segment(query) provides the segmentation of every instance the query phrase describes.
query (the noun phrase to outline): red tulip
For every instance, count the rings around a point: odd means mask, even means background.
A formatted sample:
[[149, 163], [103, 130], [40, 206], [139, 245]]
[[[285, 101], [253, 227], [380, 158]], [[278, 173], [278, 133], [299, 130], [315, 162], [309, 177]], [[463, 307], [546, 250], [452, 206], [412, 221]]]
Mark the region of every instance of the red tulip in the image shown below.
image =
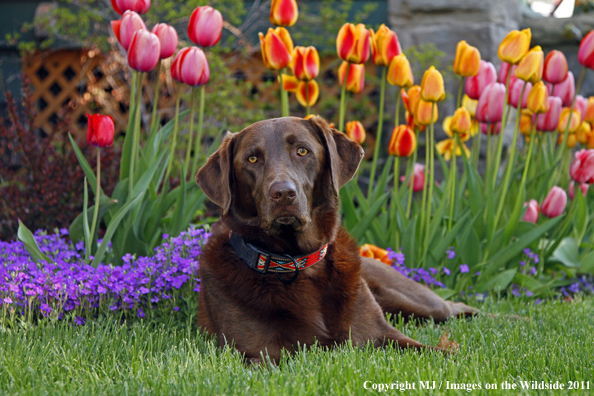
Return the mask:
[[178, 36], [176, 31], [173, 27], [163, 23], [161, 23], [154, 26], [152, 33], [156, 34], [159, 39], [160, 43], [160, 59], [164, 59], [168, 58], [174, 54], [177, 47], [178, 41]]
[[567, 202], [567, 195], [565, 191], [561, 188], [555, 185], [550, 191], [544, 200], [541, 205], [541, 210], [544, 215], [550, 218], [556, 217], [562, 214], [566, 208]]
[[[517, 79], [509, 86], [508, 95], [508, 103], [515, 108], [517, 108], [520, 100], [520, 96], [522, 93], [522, 89], [524, 92], [521, 103], [521, 108], [527, 108], [527, 100], [530, 92], [532, 88], [532, 83], [528, 82], [518, 79]], [[525, 84], [527, 84], [525, 88], [524, 87]]]
[[570, 107], [574, 97], [575, 93], [575, 85], [573, 72], [569, 71], [565, 80], [558, 84], [554, 85], [554, 92], [552, 84], [546, 84], [549, 89], [549, 95], [558, 97], [562, 99], [562, 103], [564, 107]]
[[178, 52], [173, 61], [171, 65], [171, 70], [170, 68], [171, 76], [174, 80], [184, 83], [183, 82], [180, 75], [180, 69], [179, 67], [180, 63], [179, 61], [182, 56], [182, 53], [190, 49], [187, 47]]
[[[589, 184], [585, 183], [583, 183], [579, 185], [580, 188], [584, 197], [586, 197], [589, 188]], [[569, 187], [569, 193], [570, 199], [574, 199], [574, 183], [575, 182], [571, 181]]]
[[298, 46], [294, 48], [292, 67], [294, 76], [299, 80], [308, 81], [316, 78], [319, 73], [320, 63], [319, 54], [314, 46], [306, 47]]
[[581, 41], [578, 53], [578, 60], [580, 64], [591, 69], [594, 69], [594, 31], [590, 31]]
[[144, 29], [141, 29], [134, 33], [128, 51], [128, 63], [132, 69], [143, 72], [147, 72], [153, 69], [157, 64], [159, 60], [160, 50], [160, 42], [158, 36]]
[[594, 149], [587, 150], [583, 149], [575, 154], [575, 159], [571, 165], [569, 172], [571, 177], [575, 182], [580, 183], [594, 183]]
[[533, 199], [532, 199], [528, 202], [524, 202], [524, 207], [528, 207], [527, 208], [526, 212], [522, 220], [528, 222], [535, 223], [538, 221], [539, 213], [539, 206], [537, 201]]
[[496, 81], [497, 75], [496, 70], [493, 64], [487, 61], [481, 60], [479, 70], [475, 76], [467, 77], [465, 83], [465, 89], [466, 93], [470, 98], [475, 100], [479, 99], [481, 94], [487, 86]]
[[402, 53], [401, 47], [395, 32], [385, 26], [385, 24], [382, 24], [376, 33], [373, 29], [370, 29], [371, 49], [373, 62], [377, 65], [388, 66], [394, 57]]
[[179, 51], [174, 60], [172, 67], [172, 78], [191, 86], [200, 86], [205, 84], [208, 82], [210, 73], [207, 60], [203, 50], [197, 47], [186, 47]]
[[565, 80], [567, 76], [568, 72], [568, 65], [565, 56], [562, 52], [556, 50], [552, 50], [547, 56], [544, 62], [543, 77], [543, 81], [553, 84], [558, 84]]
[[263, 60], [266, 67], [270, 70], [278, 70], [283, 69], [291, 64], [294, 50], [293, 42], [289, 33], [284, 27], [278, 27], [275, 29], [269, 28], [265, 36], [261, 31], [259, 35]]
[[86, 114], [88, 120], [87, 139], [88, 144], [98, 147], [109, 147], [112, 145], [114, 137], [114, 122], [111, 116], [107, 115], [93, 114], [94, 115]]
[[537, 115], [537, 122], [536, 127], [538, 131], [544, 132], [548, 132], [555, 131], [559, 123], [559, 120], [562, 109], [562, 100], [557, 97], [551, 97], [550, 95], [548, 99], [549, 103], [549, 111], [545, 113]]
[[116, 37], [124, 49], [127, 51], [130, 45], [130, 43], [135, 32], [141, 29], [147, 29], [141, 17], [136, 12], [132, 11], [126, 11], [122, 16], [121, 20], [117, 21], [111, 21], [112, 29]]
[[[116, 7], [113, 8], [121, 15], [123, 11], [124, 12], [130, 10], [135, 12], [139, 14], [145, 14], [149, 9], [151, 4], [151, 0], [115, 0]], [[114, 6], [114, 1], [112, 0], [112, 4]]]
[[499, 135], [501, 130], [501, 122], [497, 122], [497, 123], [490, 124], [484, 123], [480, 123], [480, 125], [481, 133], [487, 135]]
[[[417, 192], [422, 191], [425, 183], [425, 179], [424, 166], [420, 164], [416, 163], [414, 167], [414, 177], [413, 192]], [[406, 176], [401, 176], [399, 181], [403, 182], [406, 180]], [[409, 179], [408, 188], [412, 180], [412, 175]]]
[[354, 25], [350, 23], [346, 23], [340, 29], [336, 40], [338, 56], [345, 61], [358, 64], [364, 63], [369, 59], [370, 51], [370, 34], [363, 24]]
[[202, 6], [196, 8], [191, 15], [188, 27], [188, 36], [192, 42], [203, 47], [208, 47], [216, 45], [219, 41], [221, 37], [223, 25], [223, 19], [221, 13], [217, 10], [209, 6]]
[[393, 129], [392, 135], [388, 147], [388, 151], [389, 155], [401, 157], [407, 157], [413, 154], [416, 148], [417, 144], [416, 135], [408, 125], [399, 125]]
[[296, 0], [272, 0], [270, 15], [270, 22], [275, 25], [280, 26], [293, 26], [296, 22], [298, 18], [298, 8]]
[[588, 109], [588, 99], [585, 98], [581, 95], [577, 95], [575, 99], [574, 109], [575, 108], [579, 112], [581, 117], [581, 121], [583, 122], [585, 118], [587, 107]]
[[[351, 64], [350, 67], [346, 84], [346, 90], [356, 94], [362, 92], [364, 88], [365, 76], [365, 68], [363, 64]], [[339, 81], [341, 86], [343, 85], [344, 79], [348, 66], [348, 62], [343, 61], [340, 66], [338, 72]]]
[[111, 4], [114, 10], [120, 15], [124, 14], [123, 13], [123, 12], [118, 6], [116, 0], [111, 0]]
[[490, 123], [501, 122], [505, 98], [505, 87], [503, 84], [495, 82], [487, 86], [482, 93], [478, 101], [476, 113], [476, 119], [481, 122]]

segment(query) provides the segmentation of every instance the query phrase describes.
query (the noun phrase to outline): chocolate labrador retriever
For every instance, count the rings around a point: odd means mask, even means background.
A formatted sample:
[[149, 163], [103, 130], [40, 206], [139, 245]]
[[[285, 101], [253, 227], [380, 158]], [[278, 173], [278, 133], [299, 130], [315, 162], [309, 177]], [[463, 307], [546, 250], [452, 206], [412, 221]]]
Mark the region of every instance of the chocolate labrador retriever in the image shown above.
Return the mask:
[[355, 346], [373, 342], [377, 347], [393, 342], [402, 348], [440, 349], [424, 345], [406, 336], [387, 323], [384, 312], [444, 321], [451, 316], [470, 315], [478, 311], [471, 307], [443, 300], [428, 288], [406, 278], [384, 263], [359, 256], [357, 244], [340, 225], [338, 192], [354, 175], [363, 156], [362, 147], [317, 117], [307, 120], [292, 116], [258, 122], [235, 134], [227, 133], [220, 147], [197, 173], [196, 182], [210, 199], [222, 208], [222, 217], [213, 228], [213, 235], [204, 247], [200, 260], [199, 325], [209, 333], [217, 335], [220, 343], [232, 342], [248, 361], [259, 362], [267, 354], [272, 361], [279, 361], [282, 348], [292, 352], [298, 344], [333, 346], [351, 339]]

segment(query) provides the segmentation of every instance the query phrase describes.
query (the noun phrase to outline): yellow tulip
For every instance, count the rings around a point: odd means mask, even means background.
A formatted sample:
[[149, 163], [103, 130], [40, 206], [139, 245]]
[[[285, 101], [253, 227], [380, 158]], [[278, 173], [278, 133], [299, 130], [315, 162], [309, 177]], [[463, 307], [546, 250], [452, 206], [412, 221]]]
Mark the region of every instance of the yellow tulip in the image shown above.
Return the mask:
[[414, 78], [409, 61], [403, 53], [394, 57], [390, 63], [387, 74], [387, 81], [392, 85], [408, 88], [414, 84]]
[[443, 156], [446, 161], [449, 161], [452, 157], [454, 148], [454, 144], [456, 147], [456, 155], [461, 157], [463, 148], [466, 157], [470, 157], [470, 152], [464, 143], [455, 144], [455, 139], [451, 139], [446, 139], [437, 143], [435, 147], [438, 152]]
[[366, 138], [366, 132], [361, 122], [357, 121], [351, 121], [347, 122], [345, 128], [347, 137], [352, 140], [360, 144], [364, 142]]
[[337, 51], [338, 55], [342, 60], [353, 63], [358, 64], [364, 63], [368, 60], [370, 52], [370, 47], [369, 32], [363, 24], [354, 25], [350, 23], [346, 23], [340, 28], [337, 38]]
[[531, 29], [525, 29], [521, 31], [516, 30], [512, 31], [504, 38], [499, 47], [498, 54], [500, 60], [512, 64], [518, 64], [528, 51], [530, 46], [531, 36]]
[[469, 131], [472, 125], [471, 117], [469, 112], [463, 107], [459, 107], [455, 112], [453, 116], [451, 121], [450, 128], [453, 133], [462, 134], [468, 134]]
[[431, 102], [437, 102], [442, 101], [445, 97], [444, 81], [442, 76], [440, 72], [432, 65], [424, 74], [421, 85], [421, 97], [424, 101]]
[[540, 46], [536, 46], [530, 50], [520, 62], [515, 72], [515, 76], [522, 80], [535, 84], [542, 79], [544, 60], [544, 54]]
[[569, 122], [569, 133], [572, 134], [576, 132], [579, 127], [581, 123], [581, 117], [579, 111], [573, 110], [571, 117], [569, 117], [570, 108], [563, 108], [559, 120], [558, 127], [558, 131], [561, 135], [561, 139]]
[[[419, 98], [415, 109], [414, 116], [415, 122], [421, 125], [428, 125], [432, 122], [436, 122], [438, 118], [438, 111], [437, 106], [433, 102], [429, 102]], [[433, 113], [431, 112], [433, 107]]]
[[479, 72], [481, 56], [479, 50], [472, 46], [468, 45], [466, 41], [462, 40], [457, 45], [453, 69], [454, 73], [460, 76], [466, 77], [475, 76]]
[[398, 39], [394, 31], [382, 24], [376, 33], [370, 28], [370, 32], [372, 56], [373, 61], [376, 65], [383, 66], [388, 66], [393, 58], [402, 52]]
[[532, 126], [533, 120], [533, 113], [531, 110], [527, 109], [522, 109], [521, 112], [520, 124], [519, 125], [520, 131], [524, 136], [529, 137], [531, 133]]
[[585, 121], [580, 124], [580, 126], [576, 132], [576, 138], [579, 143], [583, 145], [586, 145], [592, 133], [591, 125], [587, 122]]
[[265, 36], [260, 31], [259, 35], [263, 60], [266, 67], [271, 70], [279, 70], [289, 66], [292, 60], [293, 44], [290, 34], [284, 27], [279, 27], [275, 29], [270, 28]]
[[470, 115], [474, 118], [476, 114], [477, 104], [478, 106], [478, 100], [471, 99], [466, 93], [463, 97], [462, 102], [462, 106], [468, 111]]

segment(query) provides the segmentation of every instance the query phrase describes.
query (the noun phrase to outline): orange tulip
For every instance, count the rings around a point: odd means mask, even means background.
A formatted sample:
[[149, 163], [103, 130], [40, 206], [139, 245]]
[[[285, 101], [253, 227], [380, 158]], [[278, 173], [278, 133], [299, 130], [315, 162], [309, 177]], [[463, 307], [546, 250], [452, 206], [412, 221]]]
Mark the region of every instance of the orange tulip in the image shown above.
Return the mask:
[[404, 54], [399, 54], [392, 59], [389, 65], [387, 76], [387, 81], [392, 85], [398, 86], [406, 88], [411, 87], [414, 83], [414, 78], [409, 61]]
[[300, 81], [294, 76], [284, 74], [282, 75], [283, 89], [286, 91], [295, 93], [298, 100], [302, 106], [306, 107], [308, 103], [307, 97], [309, 99], [309, 106], [313, 106], [317, 101], [319, 97], [319, 86], [315, 80], [305, 81]]
[[584, 121], [580, 125], [580, 126], [576, 132], [576, 138], [579, 143], [583, 145], [586, 145], [592, 132], [592, 130], [590, 124]]
[[[438, 118], [438, 112], [437, 105], [434, 105], [434, 103], [425, 101], [425, 100], [419, 98], [414, 114], [414, 119], [417, 124], [424, 125], [428, 125], [432, 122], [436, 122]], [[433, 113], [431, 112], [433, 107]]]
[[411, 155], [416, 150], [417, 142], [415, 134], [412, 130], [408, 125], [399, 125], [393, 129], [392, 135], [389, 144], [388, 149], [388, 153], [393, 156], [403, 157], [407, 157]]
[[588, 136], [587, 145], [587, 149], [594, 149], [594, 133], [592, 133]]
[[590, 122], [590, 123], [594, 122], [594, 96], [590, 96], [588, 100], [588, 104], [585, 113], [585, 121]]
[[581, 123], [581, 117], [579, 111], [574, 109], [572, 113], [571, 117], [569, 117], [570, 108], [563, 108], [559, 120], [558, 127], [558, 131], [561, 135], [561, 139], [562, 138], [569, 121], [569, 133], [572, 134], [576, 132], [579, 127]]
[[364, 142], [366, 138], [366, 132], [361, 122], [357, 121], [351, 121], [346, 123], [346, 135], [352, 140], [360, 144]]
[[296, 0], [272, 0], [270, 15], [270, 21], [273, 25], [282, 26], [293, 26], [296, 22], [298, 18], [298, 8]]
[[[566, 148], [574, 148], [577, 144], [577, 134], [575, 133], [569, 133], [568, 135]], [[558, 138], [558, 140], [557, 144], [560, 145], [563, 143], [563, 133], [561, 133]]]
[[521, 115], [519, 127], [520, 131], [524, 136], [529, 137], [531, 133], [531, 131], [533, 120], [533, 113], [531, 110], [527, 109], [522, 109], [521, 111]]
[[374, 33], [373, 29], [370, 29], [371, 47], [373, 61], [376, 65], [383, 66], [388, 66], [393, 58], [402, 52], [398, 39], [394, 31], [382, 24], [376, 33]]
[[290, 92], [296, 92], [298, 88], [300, 81], [294, 76], [289, 75], [285, 74], [282, 74], [282, 78], [283, 90]]
[[366, 62], [369, 58], [370, 51], [369, 32], [363, 24], [354, 25], [350, 23], [345, 23], [339, 31], [337, 38], [337, 52], [339, 57], [345, 61], [358, 64]]
[[445, 97], [444, 81], [442, 76], [440, 72], [436, 70], [434, 66], [431, 66], [424, 74], [421, 84], [421, 98], [428, 102], [437, 102], [442, 101]]
[[454, 139], [445, 139], [445, 140], [438, 142], [435, 147], [438, 152], [443, 156], [446, 161], [448, 161], [452, 158], [453, 154], [454, 146], [456, 146], [456, 155], [461, 157], [463, 148], [466, 157], [470, 157], [470, 152], [464, 143], [456, 144]]
[[450, 126], [451, 131], [458, 134], [463, 134], [468, 133], [472, 125], [471, 117], [469, 112], [463, 107], [459, 107], [455, 112], [452, 119]]
[[546, 113], [550, 110], [549, 100], [549, 96], [547, 88], [543, 81], [538, 81], [532, 88], [529, 93], [527, 100], [527, 107], [533, 112], [538, 114], [542, 113]]
[[453, 69], [454, 73], [460, 76], [466, 77], [475, 76], [479, 72], [481, 56], [479, 50], [472, 46], [468, 45], [466, 41], [462, 40], [457, 45]]
[[529, 49], [531, 38], [531, 29], [525, 29], [521, 31], [514, 30], [509, 33], [503, 40], [500, 45], [498, 51], [499, 60], [512, 64], [518, 64], [526, 54]]
[[[415, 85], [410, 88], [409, 89], [407, 93], [408, 97], [408, 101], [404, 103], [407, 107], [408, 112], [414, 117], [418, 103], [420, 99], [420, 95], [421, 89], [419, 85]], [[405, 104], [408, 103], [407, 105]]]
[[478, 100], [474, 100], [469, 97], [468, 95], [464, 95], [462, 101], [462, 106], [468, 111], [471, 116], [471, 117], [475, 117], [478, 103]]
[[290, 34], [284, 27], [279, 27], [275, 29], [269, 28], [269, 29], [265, 37], [260, 31], [259, 35], [263, 60], [266, 67], [271, 70], [279, 70], [289, 66], [292, 60], [293, 44]]
[[[364, 88], [364, 84], [365, 70], [364, 65], [360, 64], [351, 64], [346, 84], [346, 90], [353, 93], [358, 93], [362, 92]], [[348, 62], [343, 61], [339, 68], [338, 73], [339, 77], [339, 81], [342, 86], [346, 72], [348, 66]]]
[[515, 76], [522, 80], [535, 84], [542, 79], [544, 60], [544, 54], [540, 46], [535, 46], [530, 50], [520, 62], [515, 72]]
[[383, 249], [371, 244], [365, 244], [360, 248], [359, 252], [361, 256], [366, 257], [373, 258], [382, 262], [388, 265], [392, 265], [392, 260], [388, 256], [387, 250]]
[[306, 81], [314, 79], [319, 75], [320, 60], [317, 49], [313, 46], [307, 47], [296, 46], [294, 50], [292, 68], [294, 76], [300, 80]]
[[[453, 138], [456, 133], [461, 141], [464, 142], [470, 139], [470, 128], [468, 131], [464, 132], [454, 132], [451, 127], [452, 125], [452, 121], [454, 120], [454, 116], [449, 116], [445, 117], [442, 123], [442, 127], [445, 133], [451, 138]], [[472, 126], [472, 121], [471, 123], [471, 128]]]

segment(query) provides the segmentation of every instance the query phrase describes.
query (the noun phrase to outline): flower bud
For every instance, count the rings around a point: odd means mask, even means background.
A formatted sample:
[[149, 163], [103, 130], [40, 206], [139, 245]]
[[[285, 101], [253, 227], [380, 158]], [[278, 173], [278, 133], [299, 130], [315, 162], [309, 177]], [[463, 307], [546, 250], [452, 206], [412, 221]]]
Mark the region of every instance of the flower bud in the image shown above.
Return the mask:
[[392, 85], [399, 86], [405, 88], [411, 87], [414, 83], [414, 78], [409, 61], [404, 54], [400, 54], [394, 57], [393, 57], [388, 69], [387, 76], [387, 81]]
[[536, 46], [528, 52], [520, 62], [515, 72], [516, 77], [524, 81], [530, 82], [534, 84], [542, 79], [544, 60], [544, 54], [540, 46]]
[[494, 82], [485, 88], [478, 101], [476, 113], [476, 119], [481, 122], [490, 123], [492, 124], [501, 122], [505, 98], [505, 87], [503, 84]]
[[408, 125], [399, 125], [393, 129], [392, 135], [389, 144], [388, 149], [388, 153], [393, 156], [403, 157], [407, 157], [411, 155], [416, 150], [417, 142], [415, 134], [412, 130]]
[[528, 207], [527, 208], [526, 212], [522, 220], [528, 222], [535, 223], [538, 221], [539, 213], [539, 206], [537, 201], [533, 199], [532, 199], [528, 202], [524, 202], [524, 207]]
[[548, 112], [550, 107], [549, 104], [549, 98], [548, 91], [545, 84], [541, 81], [540, 81], [534, 85], [530, 91], [527, 100], [527, 107], [534, 113], [540, 114]]
[[547, 56], [544, 62], [543, 75], [543, 80], [548, 83], [553, 84], [558, 84], [565, 80], [567, 76], [568, 72], [568, 66], [567, 61], [565, 55], [561, 52], [556, 50], [552, 50]]
[[[425, 179], [424, 166], [420, 164], [416, 163], [414, 167], [414, 177], [413, 192], [418, 192], [423, 190], [425, 183]], [[406, 176], [401, 176], [399, 181], [403, 182], [406, 180]], [[410, 189], [410, 184], [413, 180], [412, 174], [409, 180], [408, 186]]]
[[471, 99], [468, 95], [464, 95], [462, 101], [462, 106], [467, 109], [467, 110], [471, 116], [471, 117], [475, 117], [478, 103], [478, 100]]
[[152, 33], [156, 34], [159, 39], [160, 43], [160, 59], [164, 59], [168, 58], [174, 54], [177, 47], [178, 41], [178, 36], [176, 31], [173, 27], [163, 23], [161, 23], [154, 26]]
[[588, 98], [588, 102], [584, 117], [585, 122], [593, 123], [594, 121], [594, 96], [592, 96]]
[[298, 6], [296, 0], [272, 0], [271, 6], [270, 17], [270, 21], [273, 25], [282, 26], [293, 26], [296, 22], [298, 18]]
[[575, 85], [573, 73], [570, 71], [567, 75], [566, 79], [561, 82], [553, 86], [552, 84], [546, 84], [549, 89], [549, 95], [561, 98], [564, 107], [570, 107], [574, 97], [575, 93]]
[[541, 205], [541, 210], [544, 215], [550, 218], [557, 217], [563, 213], [567, 204], [567, 195], [565, 191], [561, 188], [555, 185], [550, 191], [544, 200]]
[[462, 40], [457, 45], [455, 58], [453, 68], [454, 73], [460, 76], [467, 77], [475, 76], [479, 71], [481, 58], [479, 50], [472, 46], [468, 45], [466, 41]]
[[292, 68], [294, 76], [300, 80], [306, 81], [314, 79], [319, 75], [320, 60], [317, 49], [313, 46], [307, 47], [296, 46], [294, 50]]
[[[146, 13], [149, 9], [151, 4], [151, 0], [115, 0], [115, 4], [114, 9], [117, 13], [121, 15], [129, 10], [137, 13], [142, 14]], [[112, 0], [112, 5], [114, 5], [114, 0]]]
[[114, 128], [114, 122], [111, 116], [107, 115], [93, 114], [95, 115], [86, 114], [88, 122], [87, 135], [87, 141], [89, 145], [100, 147], [110, 147], [113, 143], [115, 126]]
[[[299, 81], [296, 92], [296, 96], [298, 100], [303, 107], [307, 106], [309, 100], [309, 106], [313, 106], [317, 101], [319, 97], [319, 88], [318, 83], [314, 80], [310, 80], [308, 81]], [[307, 90], [305, 89], [307, 85]]]
[[571, 117], [569, 117], [570, 108], [564, 108], [561, 112], [559, 121], [558, 126], [558, 132], [563, 135], [569, 122], [569, 133], [572, 134], [576, 132], [579, 127], [581, 123], [581, 119], [580, 115], [578, 111], [574, 109], [572, 113]]
[[394, 57], [401, 54], [402, 52], [398, 39], [394, 31], [382, 24], [376, 33], [374, 33], [373, 29], [369, 29], [371, 41], [372, 60], [375, 64], [381, 66], [388, 66]]
[[496, 76], [497, 76], [495, 68], [493, 64], [489, 62], [481, 60], [479, 63], [480, 65], [478, 73], [474, 76], [466, 78], [465, 85], [465, 92], [471, 99], [478, 100], [481, 94], [487, 86], [496, 81]]
[[293, 44], [290, 34], [284, 27], [279, 27], [275, 29], [269, 28], [265, 37], [260, 31], [259, 35], [263, 60], [266, 67], [271, 70], [279, 70], [289, 66], [292, 60]]
[[584, 121], [588, 105], [588, 99], [585, 98], [581, 95], [576, 95], [575, 100], [574, 109], [576, 110], [580, 113], [581, 121]]
[[580, 124], [580, 126], [576, 132], [576, 139], [580, 144], [585, 145], [586, 145], [592, 132], [592, 130], [590, 124], [584, 121]]
[[424, 73], [424, 75], [421, 84], [421, 98], [428, 102], [437, 102], [442, 101], [445, 97], [444, 81], [441, 73], [432, 66]]
[[433, 102], [429, 102], [419, 98], [414, 113], [414, 122], [420, 125], [428, 125], [434, 123], [438, 120], [438, 110], [437, 105]]
[[135, 70], [143, 72], [147, 72], [153, 69], [157, 64], [159, 60], [160, 50], [160, 42], [158, 36], [144, 29], [142, 29], [135, 32], [129, 46], [127, 59], [130, 67]]
[[462, 134], [466, 134], [469, 132], [472, 125], [470, 114], [464, 107], [459, 107], [455, 112], [453, 116], [450, 124], [450, 128], [453, 133]]
[[594, 69], [594, 30], [592, 30], [583, 38], [580, 44], [578, 52], [578, 60], [580, 64], [590, 69]]
[[[346, 90], [356, 94], [362, 92], [364, 88], [365, 74], [365, 68], [363, 64], [350, 64], [349, 72], [346, 84]], [[338, 73], [339, 77], [339, 81], [341, 85], [343, 84], [345, 75], [349, 65], [347, 61], [343, 61], [339, 68]]]
[[117, 21], [111, 21], [112, 29], [118, 41], [127, 52], [131, 41], [133, 36], [136, 31], [142, 29], [147, 29], [142, 19], [136, 12], [132, 11], [126, 11], [122, 16], [121, 20]]
[[585, 150], [583, 149], [576, 153], [575, 154], [575, 159], [572, 163], [569, 170], [570, 175], [573, 180], [578, 183], [594, 183], [594, 150]]
[[509, 33], [503, 40], [500, 45], [498, 51], [499, 60], [512, 64], [518, 64], [526, 54], [529, 49], [531, 38], [531, 33], [530, 29], [525, 29], [521, 31], [514, 30]]
[[530, 82], [526, 82], [519, 79], [515, 79], [509, 86], [508, 95], [508, 102], [512, 107], [517, 108], [520, 103], [520, 98], [523, 90], [523, 94], [520, 108], [526, 108], [529, 94], [532, 88], [532, 84]]
[[369, 59], [370, 51], [370, 45], [369, 32], [363, 24], [354, 25], [350, 23], [345, 23], [339, 31], [337, 38], [337, 52], [339, 57], [343, 60], [351, 63], [360, 64], [365, 62]]
[[346, 123], [346, 134], [348, 138], [360, 144], [364, 142], [366, 138], [366, 133], [364, 128], [360, 121], [351, 121]]
[[217, 10], [209, 6], [202, 6], [196, 8], [191, 15], [188, 27], [188, 36], [192, 42], [203, 47], [208, 47], [216, 45], [219, 41], [222, 35], [223, 21], [221, 13]]
[[543, 132], [550, 132], [556, 130], [559, 123], [559, 120], [562, 109], [562, 102], [560, 98], [550, 96], [548, 99], [549, 105], [549, 109], [546, 113], [537, 115], [537, 130]]

